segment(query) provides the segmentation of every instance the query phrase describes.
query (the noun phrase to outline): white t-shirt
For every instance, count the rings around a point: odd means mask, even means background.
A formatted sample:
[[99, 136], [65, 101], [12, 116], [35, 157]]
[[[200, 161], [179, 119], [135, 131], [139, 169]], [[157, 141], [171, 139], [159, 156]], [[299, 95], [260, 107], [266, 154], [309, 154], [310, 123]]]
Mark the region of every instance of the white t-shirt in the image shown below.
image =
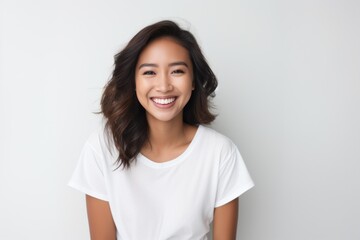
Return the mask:
[[108, 140], [102, 127], [90, 136], [83, 149], [76, 169], [69, 183], [70, 186], [96, 198], [108, 201], [117, 229], [117, 240], [199, 240], [206, 239], [212, 222], [214, 209], [231, 201], [253, 186], [253, 182], [237, 148], [230, 139], [207, 127], [200, 125], [192, 141], [185, 151], [175, 159], [158, 164], [139, 153], [130, 169], [116, 168], [117, 151], [113, 144], [109, 147]]

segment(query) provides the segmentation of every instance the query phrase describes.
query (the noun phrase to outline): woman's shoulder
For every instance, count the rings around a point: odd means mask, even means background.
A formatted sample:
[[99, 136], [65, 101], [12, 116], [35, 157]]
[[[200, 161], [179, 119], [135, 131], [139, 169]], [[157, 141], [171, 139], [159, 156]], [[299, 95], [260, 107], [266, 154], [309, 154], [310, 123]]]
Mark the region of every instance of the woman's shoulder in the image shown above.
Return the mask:
[[115, 147], [113, 141], [111, 132], [107, 127], [105, 122], [101, 122], [89, 135], [85, 143], [85, 145], [87, 145], [97, 152], [102, 155], [105, 153], [113, 151]]
[[200, 125], [200, 130], [202, 133], [202, 141], [203, 141], [214, 146], [225, 148], [231, 148], [235, 147], [235, 145], [231, 139], [222, 133], [221, 133], [217, 130], [208, 126]]
[[106, 125], [102, 122], [99, 123], [99, 124], [94, 127], [90, 132], [90, 133], [87, 138], [86, 141], [87, 144], [96, 145], [100, 140], [104, 139], [105, 136], [104, 135], [106, 129]]

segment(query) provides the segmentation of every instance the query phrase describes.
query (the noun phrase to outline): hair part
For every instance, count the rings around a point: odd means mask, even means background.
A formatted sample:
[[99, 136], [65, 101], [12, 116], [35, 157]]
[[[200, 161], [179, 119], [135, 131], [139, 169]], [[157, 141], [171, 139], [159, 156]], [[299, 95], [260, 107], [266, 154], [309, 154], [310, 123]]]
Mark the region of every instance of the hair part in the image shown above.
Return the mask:
[[184, 122], [191, 125], [208, 124], [212, 122], [216, 116], [210, 112], [211, 104], [209, 100], [215, 96], [214, 92], [217, 86], [217, 79], [207, 62], [195, 38], [189, 31], [181, 29], [177, 24], [171, 21], [165, 20], [148, 26], [143, 29], [132, 38], [124, 49], [115, 55], [115, 67], [110, 80], [105, 87], [101, 101], [101, 112], [107, 120], [106, 125], [107, 132], [111, 133], [111, 137], [119, 153], [116, 163], [119, 167], [130, 168], [131, 163], [139, 153], [144, 144], [148, 139], [148, 126], [145, 109], [141, 105], [136, 97], [135, 86], [135, 70], [139, 56], [146, 46], [152, 41], [161, 37], [171, 37], [180, 45], [187, 49], [193, 66], [193, 73], [194, 89], [189, 101], [184, 108], [183, 113], [183, 118]]

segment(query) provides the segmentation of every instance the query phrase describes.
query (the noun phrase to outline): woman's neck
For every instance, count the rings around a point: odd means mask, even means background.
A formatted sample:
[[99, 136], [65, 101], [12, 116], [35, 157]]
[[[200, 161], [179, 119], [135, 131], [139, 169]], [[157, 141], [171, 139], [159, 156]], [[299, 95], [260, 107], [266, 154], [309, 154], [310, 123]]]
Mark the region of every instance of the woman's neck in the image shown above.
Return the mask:
[[155, 119], [148, 119], [149, 129], [148, 141], [144, 145], [142, 148], [141, 153], [150, 159], [156, 162], [164, 162], [175, 158], [182, 154], [191, 142], [196, 132], [196, 127], [184, 123], [182, 117], [168, 122], [153, 120]]
[[182, 144], [187, 137], [187, 130], [188, 126], [180, 119], [175, 120], [167, 122], [153, 121], [148, 121], [149, 127], [149, 133], [148, 137], [149, 143], [151, 147], [160, 148], [165, 148], [175, 146], [179, 144]]

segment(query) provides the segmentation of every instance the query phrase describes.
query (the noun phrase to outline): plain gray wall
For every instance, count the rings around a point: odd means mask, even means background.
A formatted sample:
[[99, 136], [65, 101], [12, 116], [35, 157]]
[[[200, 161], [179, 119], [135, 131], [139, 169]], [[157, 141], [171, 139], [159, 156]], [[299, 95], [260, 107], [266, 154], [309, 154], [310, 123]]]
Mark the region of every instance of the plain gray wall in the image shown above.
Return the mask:
[[84, 141], [99, 122], [100, 116], [91, 113], [99, 110], [99, 101], [103, 86], [109, 78], [112, 68], [114, 54], [141, 28], [158, 20], [169, 18], [177, 21], [194, 33], [219, 80], [219, 86], [215, 103], [219, 115], [213, 127], [232, 138], [237, 143], [257, 186], [240, 197], [239, 240], [360, 240], [360, 5], [359, 1], [322, 1], [318, 0], [292, 1], [279, 0], [211, 1], [115, 1], [85, 1], [9, 0], [0, 2], [0, 133], [0, 239], [9, 240], [31, 239], [42, 240], [68, 240], [89, 239], [83, 195], [67, 187], [67, 182], [74, 168]]

